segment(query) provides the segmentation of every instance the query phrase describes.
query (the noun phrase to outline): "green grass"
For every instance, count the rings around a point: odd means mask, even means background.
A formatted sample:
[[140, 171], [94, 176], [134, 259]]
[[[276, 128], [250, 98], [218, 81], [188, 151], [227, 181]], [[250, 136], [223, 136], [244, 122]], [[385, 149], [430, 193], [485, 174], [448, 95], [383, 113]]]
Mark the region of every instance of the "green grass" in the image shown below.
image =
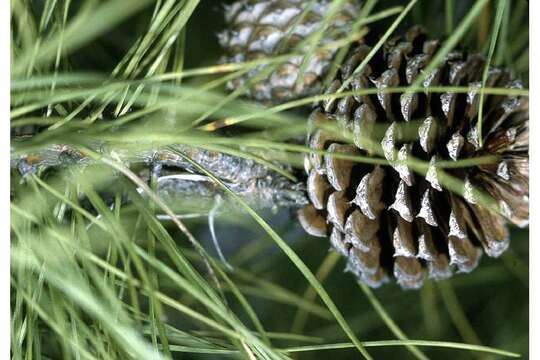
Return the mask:
[[[215, 34], [223, 28], [221, 1], [162, 0], [103, 0], [12, 0], [11, 129], [34, 125], [43, 129], [37, 137], [12, 140], [12, 157], [45, 150], [52, 144], [67, 144], [86, 153], [89, 166], [73, 165], [22, 179], [16, 170], [11, 176], [11, 339], [13, 359], [316, 359], [328, 356], [339, 358], [488, 359], [528, 356], [528, 229], [512, 229], [512, 249], [499, 259], [482, 259], [479, 269], [440, 283], [428, 282], [422, 291], [403, 291], [393, 283], [372, 291], [342, 272], [343, 260], [328, 251], [328, 241], [304, 235], [290, 210], [258, 211], [231, 190], [230, 185], [196, 162], [192, 165], [226, 195], [227, 208], [216, 220], [219, 240], [232, 271], [215, 255], [205, 218], [182, 219], [174, 216], [178, 209], [157, 195], [154, 184], [144, 181], [131, 165], [143, 151], [158, 147], [176, 152], [177, 143], [248, 158], [296, 182], [303, 155], [311, 150], [303, 144], [309, 105], [318, 100], [349, 96], [346, 92], [310, 97], [266, 107], [241, 98], [245, 88], [227, 94], [223, 84], [261, 64], [268, 64], [267, 72], [300, 50], [243, 64], [218, 64], [221, 53]], [[368, 0], [348, 37], [330, 45], [345, 48], [368, 32], [380, 34], [378, 45], [416, 21], [438, 36], [448, 35], [430, 67], [434, 67], [457, 45], [484, 51], [490, 63], [510, 67], [528, 83], [528, 15], [525, 1]], [[493, 161], [486, 157], [457, 162], [438, 162], [442, 185], [459, 194], [464, 184], [444, 173], [445, 169]], [[306, 40], [310, 53], [314, 53], [329, 21], [342, 2], [335, 2], [320, 31]], [[373, 156], [351, 156], [351, 160], [374, 164], [388, 163], [379, 151]], [[482, 95], [509, 93], [528, 97], [528, 90], [483, 88]], [[481, 18], [490, 29], [485, 44], [478, 44]], [[424, 175], [428, 164], [411, 158], [409, 166]], [[430, 92], [468, 92], [464, 87], [436, 87]], [[419, 81], [410, 87], [385, 89], [393, 93], [418, 90]], [[168, 214], [172, 220], [158, 221], [155, 214]], [[339, 132], [344, 141], [351, 141], [351, 134]], [[404, 133], [418, 125], [413, 120]], [[99, 151], [98, 142], [109, 151]]]

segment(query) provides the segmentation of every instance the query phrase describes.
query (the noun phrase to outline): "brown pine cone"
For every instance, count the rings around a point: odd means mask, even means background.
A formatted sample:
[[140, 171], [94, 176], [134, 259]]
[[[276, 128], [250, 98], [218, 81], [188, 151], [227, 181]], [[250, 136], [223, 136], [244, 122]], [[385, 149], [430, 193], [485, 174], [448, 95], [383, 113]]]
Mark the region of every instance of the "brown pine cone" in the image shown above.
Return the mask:
[[[290, 53], [300, 43], [322, 28], [324, 19], [331, 7], [331, 0], [306, 1], [302, 0], [239, 0], [226, 8], [225, 17], [228, 28], [219, 35], [220, 42], [226, 52], [222, 62], [233, 63], [252, 61]], [[334, 46], [325, 46], [347, 36], [352, 22], [359, 12], [360, 0], [351, 0], [346, 2], [332, 18], [314, 54], [309, 58], [301, 81], [297, 83], [301, 67], [306, 57], [302, 55], [296, 55], [277, 65], [261, 65], [254, 68], [247, 73], [226, 84], [229, 90], [237, 89], [256, 76], [269, 66], [277, 66], [268, 74], [264, 75], [262, 79], [249, 87], [247, 95], [256, 100], [275, 104], [301, 97], [321, 93], [322, 84], [338, 48]]]
[[[451, 276], [453, 271], [470, 272], [477, 266], [483, 250], [488, 256], [497, 257], [509, 246], [508, 222], [521, 226], [528, 225], [528, 137], [529, 129], [528, 98], [508, 95], [485, 95], [482, 124], [482, 143], [478, 139], [478, 118], [481, 82], [485, 61], [481, 55], [455, 51], [449, 54], [443, 63], [426, 77], [423, 86], [464, 86], [470, 89], [468, 93], [437, 93], [425, 91], [412, 94], [385, 93], [381, 92], [371, 95], [355, 95], [321, 102], [311, 114], [308, 144], [314, 150], [349, 155], [384, 156], [386, 162], [378, 166], [316, 153], [306, 155], [307, 187], [311, 204], [299, 211], [300, 222], [309, 234], [329, 238], [333, 248], [347, 258], [347, 269], [368, 285], [377, 287], [392, 277], [404, 288], [420, 288], [425, 277], [441, 279]], [[380, 49], [358, 75], [353, 73], [372, 48], [363, 43], [351, 52], [327, 93], [333, 93], [345, 83], [345, 91], [359, 91], [374, 86], [378, 89], [410, 85], [425, 69], [439, 46], [438, 40], [428, 40], [421, 27], [413, 27], [404, 36], [391, 40]], [[521, 81], [513, 79], [509, 70], [490, 67], [486, 87], [522, 88]], [[441, 169], [440, 161], [445, 159], [447, 164], [482, 156], [493, 156], [493, 162]], [[461, 181], [460, 195], [443, 187], [445, 173]], [[425, 174], [413, 171], [413, 157], [429, 165]], [[482, 199], [491, 199], [494, 205], [488, 209]], [[350, 134], [349, 141], [338, 133]], [[339, 132], [327, 128], [335, 124]]]

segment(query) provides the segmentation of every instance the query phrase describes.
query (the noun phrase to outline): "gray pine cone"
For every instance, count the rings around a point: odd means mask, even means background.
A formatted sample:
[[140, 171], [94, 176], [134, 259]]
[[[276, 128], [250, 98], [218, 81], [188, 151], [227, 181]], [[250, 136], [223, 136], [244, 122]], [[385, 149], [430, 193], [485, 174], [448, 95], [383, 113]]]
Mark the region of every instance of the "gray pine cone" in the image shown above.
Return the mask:
[[[307, 1], [303, 0], [240, 0], [225, 8], [225, 17], [228, 28], [219, 35], [219, 40], [226, 53], [221, 62], [232, 63], [245, 62], [290, 53], [301, 42], [317, 31], [321, 29], [323, 19], [328, 14], [332, 1], [328, 0]], [[287, 61], [280, 63], [260, 80], [248, 88], [247, 96], [256, 100], [267, 103], [281, 103], [293, 99], [320, 93], [322, 89], [322, 83], [326, 74], [338, 49], [334, 47], [320, 48], [347, 36], [352, 22], [359, 12], [360, 2], [355, 0], [345, 1], [343, 6], [331, 20], [329, 25], [324, 31], [324, 35], [318, 45], [317, 51], [308, 60], [301, 81], [297, 81], [301, 67], [306, 58], [303, 54], [290, 57]], [[228, 83], [228, 90], [237, 89], [269, 66], [276, 65], [259, 65], [242, 76]]]
[[[307, 185], [310, 204], [299, 211], [299, 220], [309, 234], [324, 237], [329, 236], [332, 247], [347, 258], [347, 269], [368, 285], [377, 287], [392, 278], [404, 288], [421, 288], [425, 276], [435, 279], [449, 278], [453, 272], [470, 272], [477, 266], [482, 252], [492, 257], [500, 256], [509, 246], [508, 222], [521, 226], [528, 225], [528, 159], [529, 127], [528, 98], [508, 95], [484, 95], [482, 142], [478, 141], [478, 117], [481, 81], [485, 60], [481, 55], [455, 51], [449, 54], [443, 63], [426, 77], [423, 86], [467, 86], [469, 93], [435, 92], [361, 94], [321, 102], [311, 114], [308, 144], [314, 150], [353, 155], [383, 155], [388, 165], [371, 165], [314, 153], [306, 156]], [[404, 35], [387, 42], [358, 74], [353, 72], [372, 48], [363, 43], [351, 52], [328, 91], [332, 94], [346, 82], [345, 91], [357, 91], [374, 86], [378, 89], [410, 85], [422, 73], [439, 47], [438, 40], [429, 40], [421, 27], [413, 27]], [[493, 162], [464, 167], [445, 167], [444, 172], [460, 180], [462, 185], [461, 196], [444, 188], [439, 160], [450, 162], [489, 155], [493, 157]], [[521, 81], [513, 79], [508, 69], [490, 67], [486, 87], [522, 88]], [[407, 162], [408, 157], [423, 160], [429, 166], [425, 175], [415, 172]], [[353, 141], [348, 142], [323, 126], [333, 124], [352, 135]], [[495, 206], [489, 210], [480, 201], [481, 192], [490, 196]], [[405, 129], [412, 129], [414, 136], [407, 136]]]

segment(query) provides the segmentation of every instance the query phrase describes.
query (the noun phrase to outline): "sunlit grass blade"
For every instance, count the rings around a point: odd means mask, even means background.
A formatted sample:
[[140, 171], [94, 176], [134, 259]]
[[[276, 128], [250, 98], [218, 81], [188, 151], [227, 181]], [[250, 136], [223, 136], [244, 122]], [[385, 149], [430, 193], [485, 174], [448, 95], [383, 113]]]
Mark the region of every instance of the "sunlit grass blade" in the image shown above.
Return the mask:
[[98, 7], [94, 8], [87, 6], [81, 10], [77, 18], [71, 21], [63, 32], [56, 34], [56, 36], [41, 45], [38, 58], [30, 48], [22, 54], [12, 70], [13, 74], [19, 74], [25, 70], [31, 62], [35, 67], [52, 60], [56, 55], [56, 50], [59, 43], [63, 42], [64, 54], [68, 53], [75, 50], [86, 43], [105, 32], [123, 20], [129, 17], [149, 4], [151, 0], [140, 0], [132, 1], [127, 8], [123, 0], [110, 0]]
[[[466, 350], [474, 352], [481, 352], [499, 355], [502, 356], [516, 358], [522, 356], [519, 354], [485, 346], [465, 344], [461, 343], [438, 341], [412, 340], [385, 340], [379, 341], [362, 342], [367, 347], [403, 346], [409, 345], [431, 347], [435, 347], [455, 349]], [[343, 343], [339, 344], [315, 345], [284, 349], [290, 352], [299, 352], [312, 351], [327, 350], [353, 348], [353, 344], [349, 343]]]
[[[330, 252], [325, 258], [318, 269], [316, 273], [316, 277], [321, 284], [324, 282], [335, 266], [340, 258], [339, 254], [335, 252]], [[291, 328], [291, 332], [296, 333], [301, 333], [303, 330], [308, 318], [308, 312], [304, 309], [298, 306], [298, 309], [293, 320]], [[310, 286], [304, 291], [303, 298], [308, 301], [312, 301], [316, 299], [317, 293], [313, 287]]]
[[489, 69], [496, 46], [500, 28], [503, 20], [503, 16], [505, 11], [507, 0], [499, 0], [497, 3], [497, 7], [496, 16], [491, 36], [490, 44], [486, 63], [483, 71], [482, 78], [482, 87], [480, 90], [480, 96], [478, 114], [478, 140], [481, 147], [483, 144], [482, 127], [484, 111], [484, 94], [482, 89], [485, 85], [488, 74]]
[[200, 171], [210, 177], [234, 198], [246, 211], [272, 238], [276, 243], [302, 273], [308, 281], [316, 290], [319, 295], [330, 311], [331, 311], [343, 330], [355, 345], [364, 358], [371, 359], [371, 357], [365, 350], [356, 336], [351, 330], [343, 316], [339, 311], [334, 303], [328, 294], [317, 280], [315, 276], [298, 256], [283, 240], [255, 211], [233, 192], [221, 181], [212, 174], [190, 159], [186, 157], [184, 158], [191, 163]]
[[447, 282], [441, 282], [436, 284], [440, 291], [441, 296], [455, 326], [462, 337], [468, 343], [476, 345], [481, 345], [481, 341], [469, 321], [461, 306], [454, 290], [451, 284]]
[[[388, 328], [399, 340], [406, 341], [410, 340], [400, 328], [394, 321], [386, 310], [373, 293], [365, 284], [359, 283], [361, 289], [368, 299], [370, 303]], [[426, 355], [415, 346], [413, 345], [405, 345], [410, 352], [418, 359], [426, 360], [427, 359]]]

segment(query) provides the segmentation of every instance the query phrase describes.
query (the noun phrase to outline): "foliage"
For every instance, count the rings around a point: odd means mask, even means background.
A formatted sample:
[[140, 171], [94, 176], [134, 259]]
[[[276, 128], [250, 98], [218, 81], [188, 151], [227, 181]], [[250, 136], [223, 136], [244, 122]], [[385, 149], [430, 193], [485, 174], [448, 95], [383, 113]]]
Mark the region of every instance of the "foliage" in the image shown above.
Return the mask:
[[[318, 97], [298, 100], [268, 108], [242, 99], [240, 91], [228, 95], [223, 84], [258, 64], [220, 64], [216, 34], [223, 26], [221, 2], [210, 0], [129, 0], [67, 0], [12, 0], [12, 91], [11, 96], [12, 158], [59, 142], [84, 151], [95, 161], [89, 166], [73, 166], [23, 178], [12, 170], [11, 234], [12, 352], [14, 359], [85, 359], [238, 358], [262, 359], [339, 357], [359, 358], [358, 350], [367, 358], [496, 358], [519, 355], [528, 358], [528, 230], [512, 229], [512, 248], [499, 259], [482, 259], [479, 270], [438, 283], [430, 282], [420, 291], [403, 291], [393, 284], [374, 291], [355, 283], [351, 274], [342, 274], [335, 254], [327, 252], [328, 243], [305, 235], [289, 210], [258, 211], [233, 194], [226, 200], [236, 204], [234, 213], [217, 216], [218, 238], [233, 271], [215, 256], [205, 217], [157, 221], [155, 213], [174, 215], [169, 205], [113, 154], [180, 144], [222, 151], [259, 161], [263, 150], [267, 161], [289, 165], [291, 179], [300, 171], [305, 130], [306, 107]], [[366, 0], [357, 31], [344, 44], [367, 32], [385, 37], [414, 23], [424, 24], [435, 36], [448, 36], [439, 58], [459, 44], [490, 55], [491, 63], [510, 67], [528, 84], [528, 4], [523, 0], [434, 0], [388, 1]], [[93, 151], [95, 141], [106, 141], [114, 151], [105, 154]], [[196, 164], [199, 173], [207, 175], [227, 194], [227, 185]], [[40, 129], [39, 135], [29, 138], [16, 133], [22, 128]], [[277, 65], [283, 56], [260, 61]], [[382, 161], [377, 158], [357, 158], [356, 161]], [[505, 90], [485, 89], [485, 94]]]

